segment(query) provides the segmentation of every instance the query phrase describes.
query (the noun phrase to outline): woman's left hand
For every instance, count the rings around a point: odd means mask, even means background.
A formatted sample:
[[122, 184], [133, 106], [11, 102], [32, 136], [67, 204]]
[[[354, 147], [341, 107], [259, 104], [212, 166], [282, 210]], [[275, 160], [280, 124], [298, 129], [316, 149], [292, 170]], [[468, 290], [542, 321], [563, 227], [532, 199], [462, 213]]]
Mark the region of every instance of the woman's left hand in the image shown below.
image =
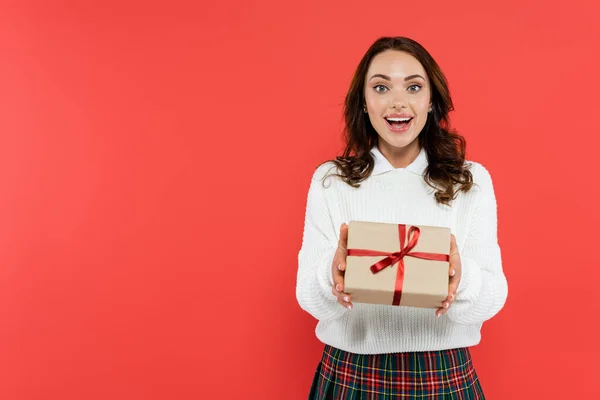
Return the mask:
[[448, 296], [441, 306], [436, 312], [436, 316], [438, 317], [446, 313], [456, 298], [456, 293], [461, 277], [462, 268], [460, 256], [456, 243], [455, 237], [452, 233], [451, 238], [450, 254], [449, 265], [449, 287]]

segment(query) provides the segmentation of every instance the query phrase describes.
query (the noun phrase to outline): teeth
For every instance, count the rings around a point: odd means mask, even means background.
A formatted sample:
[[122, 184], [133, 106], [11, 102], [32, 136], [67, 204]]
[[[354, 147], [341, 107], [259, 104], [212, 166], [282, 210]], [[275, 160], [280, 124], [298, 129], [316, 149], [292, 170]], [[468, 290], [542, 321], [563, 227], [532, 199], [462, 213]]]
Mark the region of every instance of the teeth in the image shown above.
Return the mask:
[[408, 121], [412, 118], [385, 118], [389, 121], [402, 122], [404, 122]]

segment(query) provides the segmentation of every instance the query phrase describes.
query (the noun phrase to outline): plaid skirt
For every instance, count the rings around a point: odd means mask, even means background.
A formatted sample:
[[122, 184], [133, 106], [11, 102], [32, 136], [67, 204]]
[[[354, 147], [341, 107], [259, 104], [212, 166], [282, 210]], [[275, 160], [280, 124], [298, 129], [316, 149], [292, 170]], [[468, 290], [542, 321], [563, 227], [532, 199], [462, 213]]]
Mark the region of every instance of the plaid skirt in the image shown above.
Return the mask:
[[409, 399], [423, 399], [432, 400], [437, 399], [474, 400], [485, 399], [481, 386], [474, 368], [469, 350], [465, 348], [437, 351], [368, 355], [354, 354], [326, 345], [315, 375], [308, 400], [332, 400], [339, 399], [350, 400]]

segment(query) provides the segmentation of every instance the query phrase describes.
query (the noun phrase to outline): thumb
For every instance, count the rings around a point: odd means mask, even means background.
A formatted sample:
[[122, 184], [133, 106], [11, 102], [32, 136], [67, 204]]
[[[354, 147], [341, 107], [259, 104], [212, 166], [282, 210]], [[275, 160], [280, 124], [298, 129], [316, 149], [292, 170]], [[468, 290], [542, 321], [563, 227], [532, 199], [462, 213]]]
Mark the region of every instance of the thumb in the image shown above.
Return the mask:
[[348, 238], [348, 225], [345, 223], [343, 223], [340, 228], [340, 236], [339, 243], [345, 246], [347, 242]]

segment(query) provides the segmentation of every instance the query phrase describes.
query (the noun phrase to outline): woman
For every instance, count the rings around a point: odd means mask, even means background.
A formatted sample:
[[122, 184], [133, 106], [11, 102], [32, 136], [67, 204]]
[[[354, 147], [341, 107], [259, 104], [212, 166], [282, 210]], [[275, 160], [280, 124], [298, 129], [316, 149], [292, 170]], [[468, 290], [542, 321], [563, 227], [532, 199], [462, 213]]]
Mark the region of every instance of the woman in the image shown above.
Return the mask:
[[[490, 174], [480, 163], [465, 161], [465, 140], [449, 128], [448, 113], [454, 109], [445, 76], [429, 53], [419, 43], [407, 38], [380, 38], [368, 50], [358, 66], [345, 100], [346, 146], [343, 156], [320, 165], [315, 171], [309, 188], [302, 246], [298, 256], [297, 297], [300, 306], [318, 320], [316, 335], [326, 345], [310, 393], [310, 399], [424, 399], [484, 399], [483, 393], [467, 347], [479, 344], [482, 323], [497, 314], [506, 301], [507, 289], [497, 237], [497, 211], [494, 190]], [[437, 310], [405, 307], [353, 303], [351, 295], [343, 291], [348, 226], [344, 223], [351, 220], [450, 227], [452, 233], [448, 296]]]

